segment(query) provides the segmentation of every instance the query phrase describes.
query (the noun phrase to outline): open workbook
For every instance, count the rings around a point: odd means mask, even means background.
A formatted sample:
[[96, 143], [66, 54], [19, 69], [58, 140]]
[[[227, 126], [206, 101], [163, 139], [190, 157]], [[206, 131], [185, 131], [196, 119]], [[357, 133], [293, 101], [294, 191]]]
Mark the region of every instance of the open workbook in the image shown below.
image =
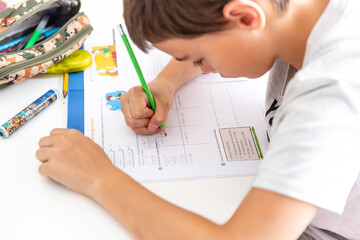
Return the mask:
[[[95, 29], [83, 48], [92, 53], [93, 59], [93, 65], [84, 72], [82, 81], [84, 81], [84, 134], [88, 136], [103, 148], [115, 166], [121, 169], [140, 182], [210, 177], [251, 175], [255, 174], [261, 161], [263, 152], [267, 149], [268, 144], [266, 134], [265, 123], [260, 104], [250, 82], [243, 79], [222, 79], [218, 73], [205, 74], [194, 79], [176, 92], [166, 125], [167, 137], [160, 133], [153, 135], [137, 135], [126, 124], [120, 109], [122, 105], [118, 98], [133, 86], [140, 85], [139, 80], [117, 29], [115, 27], [106, 29]], [[151, 81], [170, 60], [170, 56], [155, 49], [146, 54], [140, 51], [135, 45], [131, 43], [146, 80]], [[69, 109], [75, 103], [69, 99]], [[68, 116], [71, 127], [72, 116]]]

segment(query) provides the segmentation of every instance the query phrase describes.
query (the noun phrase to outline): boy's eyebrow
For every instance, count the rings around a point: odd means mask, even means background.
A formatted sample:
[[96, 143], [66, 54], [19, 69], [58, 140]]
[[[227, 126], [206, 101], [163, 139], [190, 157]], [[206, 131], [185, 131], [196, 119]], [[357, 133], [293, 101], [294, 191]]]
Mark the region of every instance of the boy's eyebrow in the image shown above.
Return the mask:
[[178, 58], [174, 58], [178, 61], [183, 61], [189, 58], [187, 57], [189, 56], [184, 56], [186, 57]]

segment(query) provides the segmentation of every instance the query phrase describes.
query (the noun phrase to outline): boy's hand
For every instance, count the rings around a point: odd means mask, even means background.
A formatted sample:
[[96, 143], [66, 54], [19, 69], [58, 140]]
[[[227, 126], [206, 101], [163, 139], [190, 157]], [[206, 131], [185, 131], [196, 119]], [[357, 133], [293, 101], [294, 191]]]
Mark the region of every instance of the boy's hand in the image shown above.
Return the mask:
[[151, 82], [148, 85], [156, 104], [156, 109], [155, 113], [150, 107], [148, 97], [141, 86], [134, 87], [130, 89], [127, 93], [123, 94], [120, 99], [122, 105], [121, 109], [124, 115], [125, 120], [128, 126], [132, 128], [135, 133], [142, 134], [151, 134], [155, 133], [160, 130], [159, 126], [166, 123], [169, 111], [171, 107], [173, 102], [174, 92], [172, 88], [169, 84], [165, 79], [156, 79]]
[[111, 176], [116, 169], [100, 146], [78, 131], [71, 129], [55, 129], [51, 131], [50, 136], [44, 137], [39, 141], [39, 148], [36, 153], [37, 159], [43, 163], [39, 166], [39, 171], [42, 176], [49, 177], [63, 184], [79, 193], [87, 196], [91, 196], [97, 184], [107, 177]]

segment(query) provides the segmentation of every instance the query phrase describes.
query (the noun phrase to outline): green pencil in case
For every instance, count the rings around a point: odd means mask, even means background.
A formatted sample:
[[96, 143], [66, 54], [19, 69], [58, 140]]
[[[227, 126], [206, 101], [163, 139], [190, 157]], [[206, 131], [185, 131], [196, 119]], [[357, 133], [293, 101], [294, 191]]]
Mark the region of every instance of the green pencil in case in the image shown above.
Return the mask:
[[37, 40], [40, 36], [43, 30], [46, 26], [49, 20], [49, 16], [45, 15], [41, 20], [31, 37], [29, 41], [26, 45], [24, 49], [26, 49], [33, 46], [36, 42]]
[[[151, 107], [154, 112], [156, 108], [156, 106], [155, 101], [145, 80], [141, 70], [134, 53], [129, 42], [125, 33], [124, 32], [121, 24], [119, 24], [119, 31], [120, 33], [126, 48], [133, 64], [139, 78], [143, 89], [147, 95], [149, 99], [150, 107]], [[164, 128], [164, 124], [163, 124], [160, 126], [166, 137], [167, 135]]]

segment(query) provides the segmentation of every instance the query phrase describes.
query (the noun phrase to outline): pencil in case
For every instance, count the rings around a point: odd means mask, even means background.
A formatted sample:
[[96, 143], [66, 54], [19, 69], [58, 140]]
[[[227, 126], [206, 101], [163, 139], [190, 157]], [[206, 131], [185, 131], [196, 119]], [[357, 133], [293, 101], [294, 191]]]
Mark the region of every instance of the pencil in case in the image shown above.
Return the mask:
[[59, 29], [49, 37], [29, 48], [12, 52], [0, 53], [0, 87], [17, 83], [32, 77], [61, 60], [75, 51], [80, 48], [93, 29], [90, 24], [88, 17], [84, 13], [79, 12], [80, 6], [80, 0], [26, 0], [10, 7], [0, 14], [0, 46], [27, 35], [32, 34], [45, 13], [50, 17], [47, 26]]

